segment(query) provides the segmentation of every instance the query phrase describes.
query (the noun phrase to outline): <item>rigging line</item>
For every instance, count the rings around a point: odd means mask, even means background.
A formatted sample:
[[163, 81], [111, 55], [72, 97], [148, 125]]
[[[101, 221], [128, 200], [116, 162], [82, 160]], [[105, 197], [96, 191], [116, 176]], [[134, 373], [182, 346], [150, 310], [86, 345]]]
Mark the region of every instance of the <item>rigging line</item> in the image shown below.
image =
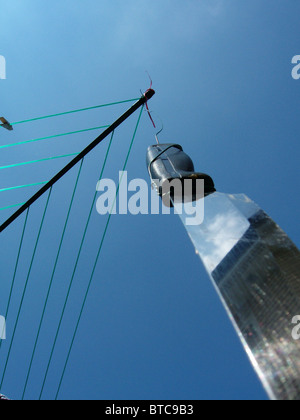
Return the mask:
[[[58, 336], [64, 315], [67, 303], [69, 297], [73, 282], [76, 270], [83, 246], [92, 214], [96, 200], [97, 196], [97, 192], [93, 196], [92, 204], [90, 210], [85, 227], [83, 235], [77, 256], [70, 282], [62, 312], [57, 330], [54, 340], [54, 343], [52, 347], [44, 378], [40, 394], [39, 399], [41, 399], [44, 389], [49, 370], [52, 359]], [[107, 162], [112, 143], [114, 135], [114, 131], [111, 136], [110, 142], [107, 151], [104, 162], [99, 179], [102, 179]]]
[[136, 111], [141, 107], [155, 95], [155, 91], [149, 88], [140, 99], [135, 103], [113, 123], [105, 130], [93, 141], [78, 155], [70, 162], [59, 172], [44, 186], [35, 194], [22, 206], [0, 226], [0, 233], [2, 232], [20, 216], [30, 206], [36, 201], [44, 194], [57, 182], [79, 162], [82, 158], [88, 154], [117, 128], [125, 121]]
[[47, 183], [48, 182], [37, 182], [39, 183], [35, 183], [23, 185], [11, 187], [4, 188], [0, 189], [0, 192], [10, 191], [13, 190], [25, 188], [35, 186], [43, 185]]
[[1, 390], [5, 376], [10, 356], [17, 328], [21, 312], [25, 296], [29, 280], [33, 264], [38, 246], [41, 234], [45, 219], [49, 203], [52, 190], [52, 187], [49, 191], [49, 192], [44, 211], [40, 226], [37, 237], [29, 268], [24, 288], [19, 308], [16, 321], [15, 323], [11, 341], [8, 352], [2, 377], [0, 387]]
[[[24, 238], [27, 225], [28, 218], [30, 209], [28, 208], [26, 215], [22, 233], [18, 251], [17, 257], [14, 270], [13, 278], [11, 286], [9, 295], [8, 302], [5, 314], [5, 319], [8, 319], [9, 310], [11, 301], [12, 294], [14, 287], [16, 275], [19, 263]], [[3, 340], [0, 340], [0, 351], [1, 349], [1, 348]]]
[[17, 204], [11, 205], [4, 207], [0, 208], [0, 211], [5, 210], [11, 209], [12, 208], [21, 206], [25, 204], [26, 203], [19, 203]]
[[47, 140], [59, 137], [61, 137], [91, 131], [100, 129], [104, 129], [109, 127], [109, 125], [103, 125], [103, 126], [87, 128], [87, 129], [78, 130], [70, 132], [62, 133], [54, 135], [43, 137], [38, 138], [25, 141], [18, 142], [0, 146], [0, 149], [18, 146], [35, 142]]
[[107, 107], [125, 103], [137, 101], [139, 98], [138, 99], [134, 98], [136, 99], [131, 99], [104, 104], [85, 108], [78, 109], [60, 113], [52, 114], [40, 117], [33, 118], [16, 122], [10, 124], [12, 125], [16, 125], [31, 122], [59, 116], [61, 116], [85, 111]]
[[[86, 292], [84, 298], [80, 312], [75, 329], [69, 349], [63, 371], [60, 380], [58, 388], [55, 399], [57, 400], [61, 387], [70, 356], [77, 333], [78, 329], [84, 309], [95, 272], [107, 233], [113, 211], [119, 191], [123, 176], [121, 177], [118, 186], [115, 197], [105, 228], [100, 244], [94, 265], [92, 271]], [[125, 172], [132, 149], [141, 118], [143, 111], [142, 107], [135, 129], [130, 145], [125, 161], [122, 174]]]
[[37, 163], [63, 158], [74, 156], [76, 156], [80, 153], [71, 153], [73, 154], [69, 154], [57, 156], [46, 158], [30, 161], [18, 163], [16, 164], [12, 164], [0, 167], [0, 170], [27, 165]]
[[36, 352], [37, 344], [39, 339], [40, 333], [44, 318], [50, 294], [52, 287], [55, 274], [57, 266], [61, 251], [62, 246], [64, 239], [71, 212], [81, 173], [84, 161], [84, 157], [80, 164], [80, 165], [76, 180], [69, 207], [66, 218], [61, 237], [54, 265], [46, 298], [39, 325], [31, 358], [27, 374], [22, 396], [23, 401], [25, 395], [29, 379], [34, 358]]

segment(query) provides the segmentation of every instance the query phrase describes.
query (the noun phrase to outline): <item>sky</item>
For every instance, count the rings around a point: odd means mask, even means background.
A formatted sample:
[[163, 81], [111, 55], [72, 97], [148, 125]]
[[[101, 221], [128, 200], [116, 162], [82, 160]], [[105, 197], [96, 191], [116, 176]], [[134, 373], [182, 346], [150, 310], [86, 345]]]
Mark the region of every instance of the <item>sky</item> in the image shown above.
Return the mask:
[[[10, 0], [1, 3], [0, 53], [6, 60], [6, 80], [0, 80], [1, 114], [13, 122], [46, 115], [140, 97], [150, 86], [149, 72], [156, 94], [148, 103], [157, 126], [164, 125], [159, 141], [179, 143], [193, 159], [197, 171], [211, 174], [219, 192], [244, 193], [257, 203], [283, 228], [299, 248], [300, 227], [297, 222], [299, 205], [299, 111], [300, 81], [292, 78], [292, 58], [299, 54], [299, 3], [292, 0], [225, 0], [100, 0], [39, 2], [35, 0]], [[218, 297], [177, 215], [113, 215], [112, 216], [78, 330], [59, 392], [58, 399], [145, 400], [263, 400], [267, 398]], [[76, 323], [107, 218], [98, 214], [95, 205], [44, 388], [43, 380], [79, 246], [109, 141], [109, 138], [85, 160], [81, 176], [24, 398], [38, 400], [43, 386], [42, 399], [55, 398]], [[47, 197], [43, 197], [31, 210], [14, 286], [7, 326], [7, 340], [2, 342], [0, 350], [0, 371], [2, 375], [28, 272], [30, 275], [1, 391], [13, 399], [21, 399], [60, 238], [78, 171], [78, 166], [53, 189], [40, 239], [31, 269], [30, 264]], [[1, 130], [0, 145], [110, 124], [131, 105], [128, 103], [15, 126], [13, 132]], [[0, 166], [58, 155], [77, 153], [98, 135], [101, 129], [72, 136], [1, 149]], [[1, 288], [0, 315], [5, 314], [24, 222], [24, 214], [1, 237]], [[70, 158], [2, 170], [0, 188], [49, 180]], [[147, 114], [144, 110], [127, 167], [129, 179], [141, 178], [149, 182], [145, 160], [148, 146], [155, 143], [155, 131]], [[138, 118], [138, 112], [115, 133], [104, 176], [118, 180]], [[25, 201], [37, 188], [1, 192], [0, 207]], [[0, 217], [3, 222], [13, 210], [2, 210]]]

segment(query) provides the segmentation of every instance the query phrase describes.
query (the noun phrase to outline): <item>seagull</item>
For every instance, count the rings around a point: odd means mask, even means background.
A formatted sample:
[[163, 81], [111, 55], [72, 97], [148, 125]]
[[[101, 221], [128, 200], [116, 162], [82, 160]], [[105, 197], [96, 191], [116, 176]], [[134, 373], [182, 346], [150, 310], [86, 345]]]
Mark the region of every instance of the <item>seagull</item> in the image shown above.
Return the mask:
[[3, 123], [1, 124], [0, 125], [1, 126], [6, 129], [10, 131], [14, 130], [13, 129], [13, 127], [4, 117], [0, 117], [0, 121]]

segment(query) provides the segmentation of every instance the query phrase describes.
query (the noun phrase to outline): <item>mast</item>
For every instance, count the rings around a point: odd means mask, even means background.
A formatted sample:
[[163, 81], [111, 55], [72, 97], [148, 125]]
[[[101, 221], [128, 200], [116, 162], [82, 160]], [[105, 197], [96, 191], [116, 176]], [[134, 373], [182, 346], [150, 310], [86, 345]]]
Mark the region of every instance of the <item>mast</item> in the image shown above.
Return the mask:
[[106, 138], [136, 111], [141, 107], [147, 103], [155, 94], [154, 90], [150, 88], [145, 92], [139, 100], [104, 131], [91, 143], [80, 153], [59, 172], [47, 183], [33, 196], [22, 206], [8, 219], [0, 226], [0, 233], [3, 231], [12, 223], [22, 214], [34, 203], [42, 196], [48, 191], [67, 173], [76, 165], [99, 144]]

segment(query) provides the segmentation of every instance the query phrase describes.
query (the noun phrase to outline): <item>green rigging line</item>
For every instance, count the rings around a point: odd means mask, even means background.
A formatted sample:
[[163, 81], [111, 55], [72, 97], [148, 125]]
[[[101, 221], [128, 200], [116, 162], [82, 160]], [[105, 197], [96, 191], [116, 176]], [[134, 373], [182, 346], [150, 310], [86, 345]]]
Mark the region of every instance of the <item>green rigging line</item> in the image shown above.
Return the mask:
[[[63, 371], [60, 380], [58, 388], [55, 399], [57, 400], [64, 377], [66, 369], [75, 339], [83, 312], [89, 292], [95, 272], [99, 259], [103, 246], [104, 241], [107, 233], [113, 210], [116, 202], [122, 180], [121, 178], [117, 189], [116, 194], [105, 228], [100, 244], [96, 258], [90, 278], [84, 299], [82, 305], [75, 329], [67, 356]], [[136, 135], [140, 122], [143, 110], [143, 106], [142, 108], [135, 129], [124, 165], [123, 169], [123, 173], [125, 172], [131, 152]]]
[[[14, 287], [16, 275], [19, 263], [20, 256], [23, 244], [24, 237], [28, 219], [29, 213], [30, 208], [28, 208], [26, 214], [25, 220], [22, 233], [18, 251], [16, 262], [14, 270], [13, 278], [10, 291], [8, 302], [5, 314], [5, 319], [8, 319], [9, 310], [11, 301], [12, 294]], [[4, 341], [0, 340], [0, 349], [1, 351], [2, 342]]]
[[104, 125], [102, 126], [89, 128], [70, 132], [62, 133], [54, 135], [43, 137], [38, 138], [25, 141], [18, 142], [0, 146], [0, 149], [6, 148], [23, 145], [26, 144], [35, 142], [47, 140], [59, 137], [61, 137], [76, 134], [95, 130], [108, 128], [110, 126], [108, 125]]
[[136, 99], [129, 99], [127, 100], [110, 103], [80, 109], [54, 114], [52, 114], [40, 117], [34, 118], [29, 119], [12, 123], [11, 124], [11, 125], [15, 125], [20, 124], [31, 122], [55, 117], [75, 113], [86, 111], [94, 109], [106, 107], [130, 102], [134, 102], [140, 98]]
[[[76, 270], [79, 260], [86, 235], [96, 200], [97, 196], [97, 191], [94, 195], [92, 203], [85, 228], [76, 260], [74, 269], [71, 278], [65, 301], [57, 330], [51, 352], [44, 378], [40, 394], [39, 399], [41, 399], [46, 381], [48, 374], [54, 351], [59, 333], [64, 315], [67, 303], [69, 297], [73, 282]], [[114, 135], [113, 131], [111, 138], [108, 148], [107, 152], [101, 172], [99, 179], [101, 180], [103, 176], [111, 146]]]
[[12, 208], [21, 206], [25, 204], [26, 203], [19, 203], [17, 204], [11, 205], [4, 207], [0, 208], [0, 211], [5, 210], [11, 209]]
[[5, 188], [0, 189], [0, 192], [10, 191], [13, 190], [25, 188], [35, 186], [43, 185], [47, 183], [48, 182], [38, 182], [40, 183], [35, 183], [18, 186]]
[[31, 261], [26, 280], [18, 312], [16, 321], [15, 323], [11, 341], [3, 373], [0, 386], [0, 389], [2, 389], [3, 383], [5, 376], [11, 352], [12, 347], [14, 340], [21, 312], [27, 288], [30, 275], [38, 246], [39, 241], [44, 223], [45, 218], [49, 203], [52, 190], [52, 187], [49, 191], [49, 192], [44, 211], [42, 219], [38, 233]]
[[84, 158], [81, 161], [73, 192], [70, 203], [62, 234], [55, 261], [47, 294], [38, 330], [34, 346], [26, 379], [24, 387], [22, 396], [22, 400], [24, 400], [25, 393], [30, 375], [33, 362], [40, 334], [41, 329], [43, 322], [50, 294], [51, 288], [52, 290], [53, 281], [57, 266], [61, 250], [65, 235], [70, 216], [78, 184], [82, 169]]
[[17, 167], [25, 165], [33, 164], [56, 159], [64, 158], [74, 156], [76, 156], [80, 153], [71, 153], [73, 154], [69, 154], [57, 156], [46, 158], [30, 161], [14, 164], [12, 164], [0, 167], [0, 170], [5, 169], [14, 168], [12, 167]]

